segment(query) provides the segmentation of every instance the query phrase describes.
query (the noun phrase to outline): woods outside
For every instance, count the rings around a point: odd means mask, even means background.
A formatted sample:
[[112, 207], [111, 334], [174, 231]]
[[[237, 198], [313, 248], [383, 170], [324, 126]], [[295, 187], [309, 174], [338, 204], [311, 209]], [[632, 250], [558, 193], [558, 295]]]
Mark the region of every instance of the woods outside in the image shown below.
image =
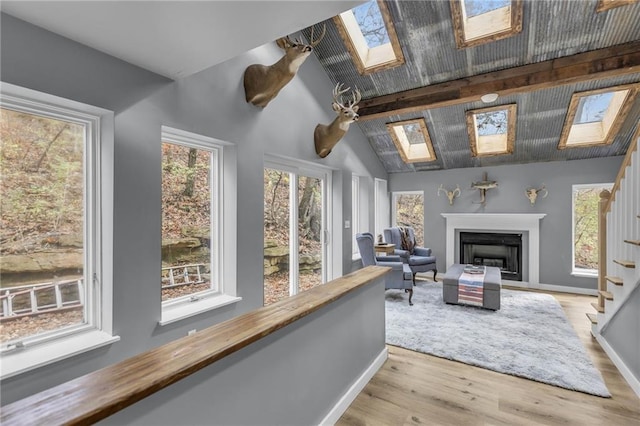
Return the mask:
[[[22, 285], [79, 278], [83, 275], [84, 188], [85, 160], [84, 129], [82, 125], [2, 108], [0, 119], [0, 210], [0, 286], [4, 291]], [[162, 153], [162, 217], [162, 258], [164, 267], [196, 263], [205, 264], [204, 279], [210, 278], [212, 204], [210, 151], [164, 143], [158, 146]], [[265, 304], [289, 296], [289, 248], [290, 174], [266, 168], [264, 178]], [[319, 179], [299, 175], [297, 191], [299, 279], [299, 291], [321, 284], [322, 186]], [[597, 196], [576, 196], [576, 263], [587, 268], [597, 268]], [[396, 224], [414, 228], [418, 245], [429, 244], [429, 236], [423, 234], [423, 195], [402, 194], [397, 197]], [[206, 280], [204, 284], [161, 290], [165, 300], [212, 287]], [[38, 333], [65, 324], [65, 320], [49, 319], [37, 325], [26, 324], [21, 327]], [[8, 322], [3, 320], [2, 340], [15, 335], [6, 331]], [[274, 265], [266, 260], [269, 252], [280, 258]], [[162, 283], [161, 274], [158, 270], [158, 286]], [[75, 316], [70, 323], [83, 320]], [[33, 317], [24, 322], [36, 322]]]

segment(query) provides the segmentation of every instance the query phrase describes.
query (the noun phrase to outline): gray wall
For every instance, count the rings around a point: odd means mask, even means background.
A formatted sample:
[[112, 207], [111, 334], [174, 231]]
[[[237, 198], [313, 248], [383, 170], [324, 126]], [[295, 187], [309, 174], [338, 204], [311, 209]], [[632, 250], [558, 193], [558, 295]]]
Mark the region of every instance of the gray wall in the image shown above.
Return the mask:
[[385, 348], [384, 317], [384, 276], [373, 283], [359, 289], [328, 306], [212, 365], [104, 420], [101, 424], [116, 425], [129, 424], [152, 425], [306, 425], [319, 424], [342, 395], [335, 389], [348, 389], [354, 380]]
[[[2, 405], [11, 402], [186, 335], [188, 330], [201, 329], [261, 306], [263, 302], [263, 153], [282, 155], [325, 165], [334, 169], [338, 177], [348, 182], [352, 172], [362, 176], [388, 178], [386, 173], [361, 132], [355, 125], [325, 160], [318, 159], [313, 148], [313, 129], [318, 122], [328, 123], [336, 116], [331, 109], [333, 87], [313, 55], [302, 66], [298, 75], [264, 111], [245, 103], [242, 76], [245, 68], [252, 63], [274, 63], [283, 53], [273, 42], [190, 77], [174, 82], [9, 16], [1, 14], [1, 45], [2, 81], [109, 109], [115, 111], [114, 181], [114, 332], [122, 338], [120, 342], [2, 381]], [[162, 327], [156, 325], [161, 316], [159, 279], [161, 234], [161, 157], [160, 142], [161, 124], [231, 142], [237, 145], [237, 189], [237, 289], [242, 302]], [[338, 231], [333, 240], [345, 257], [334, 266], [338, 270], [351, 261], [351, 238], [342, 238]], [[350, 204], [350, 185], [344, 183], [335, 208], [350, 220], [350, 208], [342, 208], [339, 201]], [[326, 371], [326, 381], [340, 383], [344, 370]], [[345, 313], [340, 318], [346, 323], [352, 318]], [[325, 356], [320, 352], [314, 355], [319, 359]]]
[[640, 286], [637, 286], [626, 302], [615, 315], [602, 333], [603, 337], [615, 351], [620, 358], [640, 383]]
[[[571, 275], [572, 261], [572, 184], [583, 184], [614, 182], [623, 157], [609, 157], [611, 158], [540, 163], [409, 173], [390, 174], [389, 183], [390, 192], [424, 190], [425, 245], [432, 248], [437, 259], [438, 270], [443, 273], [446, 267], [445, 234], [445, 220], [440, 213], [546, 213], [540, 227], [540, 283], [544, 284], [593, 289], [597, 288], [596, 278], [575, 277]], [[470, 189], [471, 182], [482, 180], [483, 172], [488, 172], [488, 179], [497, 181], [499, 186], [486, 192], [486, 205], [474, 204], [480, 201], [479, 191]], [[549, 192], [546, 198], [539, 198], [535, 205], [531, 205], [524, 193], [527, 187], [540, 187], [544, 182]], [[450, 189], [460, 186], [462, 192], [451, 207], [443, 194], [437, 197], [437, 189], [441, 184]]]

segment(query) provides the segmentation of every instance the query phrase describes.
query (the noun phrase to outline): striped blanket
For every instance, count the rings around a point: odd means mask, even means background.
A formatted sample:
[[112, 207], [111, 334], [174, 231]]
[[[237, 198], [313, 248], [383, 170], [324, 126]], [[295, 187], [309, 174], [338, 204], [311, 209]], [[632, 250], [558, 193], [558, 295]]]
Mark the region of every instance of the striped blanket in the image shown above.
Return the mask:
[[463, 303], [476, 306], [483, 306], [483, 302], [484, 280], [486, 271], [483, 267], [479, 272], [475, 271], [472, 273], [463, 271], [458, 280], [458, 303]]

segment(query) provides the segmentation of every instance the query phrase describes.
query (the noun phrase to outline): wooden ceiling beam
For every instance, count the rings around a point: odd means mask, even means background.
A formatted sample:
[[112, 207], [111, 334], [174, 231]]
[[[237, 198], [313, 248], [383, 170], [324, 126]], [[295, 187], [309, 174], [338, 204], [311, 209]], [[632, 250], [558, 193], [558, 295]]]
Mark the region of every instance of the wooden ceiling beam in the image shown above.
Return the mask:
[[488, 93], [496, 93], [501, 96], [524, 93], [552, 87], [640, 72], [640, 40], [570, 56], [483, 74], [373, 98], [361, 100], [358, 113], [362, 121], [429, 109], [479, 101], [481, 96]]

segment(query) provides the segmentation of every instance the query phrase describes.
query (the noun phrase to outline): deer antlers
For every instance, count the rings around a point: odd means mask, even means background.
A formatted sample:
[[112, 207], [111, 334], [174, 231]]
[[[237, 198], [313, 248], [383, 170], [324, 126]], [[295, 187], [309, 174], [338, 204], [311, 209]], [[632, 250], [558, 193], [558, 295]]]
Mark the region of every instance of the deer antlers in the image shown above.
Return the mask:
[[351, 90], [349, 86], [345, 89], [341, 88], [345, 85], [342, 83], [338, 83], [333, 91], [333, 98], [335, 103], [342, 109], [347, 109], [353, 107], [360, 102], [361, 98], [361, 93], [357, 88], [352, 93], [352, 98], [345, 107], [342, 97], [342, 93], [343, 94]]
[[541, 187], [536, 189], [536, 188], [531, 187], [525, 190], [525, 194], [529, 200], [532, 205], [536, 202], [538, 195], [539, 192], [544, 191], [542, 198], [546, 198], [548, 194], [548, 190], [546, 188], [545, 184], [543, 183]]
[[455, 197], [456, 199], [461, 193], [461, 191], [458, 184], [454, 190], [448, 190], [441, 184], [439, 188], [438, 189], [438, 196], [440, 196], [440, 191], [443, 191], [446, 195], [449, 201], [449, 205], [453, 205], [453, 201]]
[[308, 44], [304, 43], [305, 42], [301, 38], [291, 39], [288, 35], [284, 38], [288, 46], [292, 47], [300, 45], [310, 46], [309, 51], [316, 47], [324, 37], [326, 33], [326, 25], [324, 25], [322, 32], [317, 40], [314, 40], [314, 28], [312, 25], [311, 29], [310, 40]]
[[338, 83], [333, 90], [333, 99], [332, 108], [339, 115], [328, 125], [318, 124], [314, 131], [314, 141], [316, 153], [322, 158], [326, 157], [347, 131], [351, 123], [358, 120], [358, 104], [361, 99], [361, 93], [357, 88], [352, 93], [352, 98], [346, 104], [341, 96], [350, 90], [350, 87], [343, 89], [344, 84]]

